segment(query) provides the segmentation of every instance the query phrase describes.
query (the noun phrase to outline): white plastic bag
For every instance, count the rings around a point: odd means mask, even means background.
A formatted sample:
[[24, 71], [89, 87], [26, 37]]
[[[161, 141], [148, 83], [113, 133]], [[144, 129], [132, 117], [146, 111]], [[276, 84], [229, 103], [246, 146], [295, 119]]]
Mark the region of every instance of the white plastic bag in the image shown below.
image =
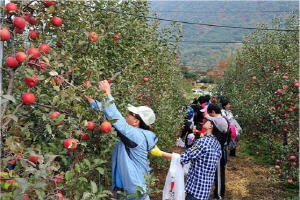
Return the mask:
[[185, 144], [181, 138], [178, 138], [176, 141], [176, 146], [184, 148], [185, 146]]
[[184, 171], [181, 164], [180, 163], [180, 155], [176, 153], [172, 153], [172, 159], [171, 161], [169, 170], [166, 178], [164, 187], [163, 192], [163, 196], [162, 200], [184, 200], [185, 198], [184, 179]]

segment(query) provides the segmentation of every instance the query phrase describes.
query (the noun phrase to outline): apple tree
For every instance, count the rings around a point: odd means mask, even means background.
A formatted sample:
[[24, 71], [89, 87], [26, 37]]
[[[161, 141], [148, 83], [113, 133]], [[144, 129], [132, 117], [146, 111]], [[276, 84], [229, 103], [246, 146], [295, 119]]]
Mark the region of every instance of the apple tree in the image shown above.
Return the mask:
[[181, 84], [180, 62], [176, 57], [178, 48], [177, 44], [180, 28], [175, 25], [163, 30], [159, 30], [159, 21], [147, 19], [148, 9], [147, 2], [139, 1], [130, 2], [106, 1], [55, 1], [47, 0], [41, 1], [30, 0], [26, 1], [13, 1], [3, 6], [1, 18], [3, 22], [0, 33], [3, 50], [1, 105], [1, 183], [2, 199], [110, 199], [110, 169], [111, 152], [117, 140], [116, 133], [109, 125], [114, 122], [104, 117], [103, 113], [90, 107], [84, 96], [87, 95], [99, 100], [104, 98], [103, 92], [98, 90], [98, 81], [106, 79], [111, 83], [116, 103], [121, 112], [125, 114], [128, 102], [134, 105], [149, 105], [155, 112], [158, 117], [153, 129], [160, 139], [159, 145], [165, 150], [175, 143], [175, 136], [182, 119], [181, 106], [184, 102], [183, 91]]
[[241, 124], [244, 130], [242, 136], [249, 147], [249, 151], [252, 151], [254, 156], [261, 156], [267, 158], [273, 169], [275, 164], [278, 167], [274, 171], [277, 177], [289, 183], [294, 183], [298, 182], [299, 129], [299, 32], [298, 15], [292, 13], [285, 19], [274, 19], [271, 30], [262, 30], [269, 27], [263, 24], [252, 34], [246, 37], [243, 42], [243, 46], [234, 56], [229, 63], [224, 79], [224, 95], [230, 99], [234, 108], [233, 113], [239, 116], [238, 120]]

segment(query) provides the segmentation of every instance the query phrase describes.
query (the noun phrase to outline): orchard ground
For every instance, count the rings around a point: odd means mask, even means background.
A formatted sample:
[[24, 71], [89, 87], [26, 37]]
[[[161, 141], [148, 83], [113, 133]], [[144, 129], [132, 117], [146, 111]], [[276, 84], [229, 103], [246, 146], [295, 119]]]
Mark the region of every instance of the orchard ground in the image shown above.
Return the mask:
[[[290, 191], [284, 190], [282, 183], [274, 180], [270, 177], [270, 173], [269, 168], [258, 163], [251, 157], [240, 152], [238, 146], [237, 153], [237, 157], [231, 157], [228, 163], [226, 171], [226, 194], [225, 199], [228, 200], [273, 200], [292, 199], [288, 196], [292, 193]], [[151, 196], [153, 200], [157, 200], [161, 199], [166, 176], [169, 168], [164, 169], [154, 170], [155, 175], [158, 180], [157, 183], [158, 188], [161, 191]], [[184, 150], [181, 148], [177, 148], [173, 151], [179, 153]]]

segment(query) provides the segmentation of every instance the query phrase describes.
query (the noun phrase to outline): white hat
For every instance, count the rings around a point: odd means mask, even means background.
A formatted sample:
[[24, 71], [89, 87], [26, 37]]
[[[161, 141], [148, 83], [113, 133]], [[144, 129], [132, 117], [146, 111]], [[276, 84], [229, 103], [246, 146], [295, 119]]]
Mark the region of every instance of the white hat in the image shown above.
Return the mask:
[[136, 114], [138, 114], [146, 125], [149, 126], [155, 122], [155, 115], [152, 109], [146, 106], [142, 106], [136, 107], [129, 104], [128, 105], [128, 110], [133, 113]]

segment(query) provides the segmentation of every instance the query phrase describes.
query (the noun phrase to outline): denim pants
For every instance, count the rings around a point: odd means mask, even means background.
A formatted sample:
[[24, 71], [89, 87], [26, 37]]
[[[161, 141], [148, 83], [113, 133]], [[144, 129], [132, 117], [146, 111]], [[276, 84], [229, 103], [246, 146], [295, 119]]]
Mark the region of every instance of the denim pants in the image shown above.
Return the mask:
[[199, 200], [196, 198], [192, 195], [188, 193], [187, 192], [187, 196], [186, 194], [185, 200]]

